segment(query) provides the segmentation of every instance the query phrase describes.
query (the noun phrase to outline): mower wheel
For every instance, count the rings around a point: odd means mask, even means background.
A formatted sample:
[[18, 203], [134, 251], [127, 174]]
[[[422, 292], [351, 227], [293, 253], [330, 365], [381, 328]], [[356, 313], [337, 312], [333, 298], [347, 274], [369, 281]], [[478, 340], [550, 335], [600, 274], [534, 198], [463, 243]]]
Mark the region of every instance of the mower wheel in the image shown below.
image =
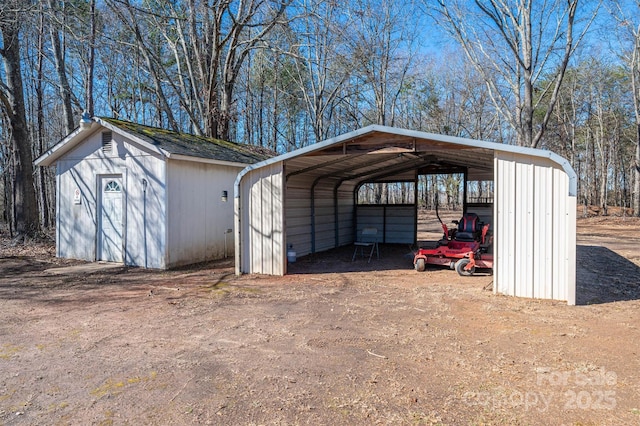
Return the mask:
[[472, 276], [475, 271], [475, 266], [470, 269], [465, 269], [465, 268], [470, 262], [471, 261], [467, 258], [462, 258], [455, 263], [455, 269], [457, 273], [461, 276]]
[[420, 258], [418, 259], [417, 259], [414, 265], [416, 271], [421, 272], [425, 271], [426, 267], [426, 263], [424, 258]]

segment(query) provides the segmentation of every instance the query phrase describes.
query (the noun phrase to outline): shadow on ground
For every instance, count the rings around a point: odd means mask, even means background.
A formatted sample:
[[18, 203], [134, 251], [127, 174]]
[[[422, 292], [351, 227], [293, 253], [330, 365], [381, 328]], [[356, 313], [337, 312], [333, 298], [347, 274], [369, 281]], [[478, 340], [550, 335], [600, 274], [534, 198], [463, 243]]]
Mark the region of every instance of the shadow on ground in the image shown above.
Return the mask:
[[597, 304], [640, 299], [640, 267], [609, 249], [601, 246], [595, 246], [577, 245], [576, 278], [576, 303], [580, 305]]
[[[605, 247], [597, 246], [577, 245], [576, 284], [577, 304], [582, 305], [597, 304], [633, 300], [640, 300], [640, 267], [624, 257]], [[354, 247], [348, 246], [298, 258], [296, 262], [288, 264], [288, 274], [316, 274], [342, 272], [359, 272], [389, 270], [405, 270], [409, 271], [413, 269], [413, 252], [411, 247], [407, 245], [399, 245], [385, 244], [380, 246], [380, 259], [374, 254], [370, 264], [367, 257], [363, 257], [358, 253], [353, 261]]]
[[413, 252], [411, 246], [404, 244], [379, 244], [379, 257], [374, 253], [369, 263], [369, 252], [363, 254], [359, 251], [354, 255], [355, 249], [353, 245], [344, 246], [326, 251], [297, 258], [295, 263], [288, 263], [287, 272], [291, 274], [316, 274], [338, 272], [360, 272], [382, 270], [413, 270]]

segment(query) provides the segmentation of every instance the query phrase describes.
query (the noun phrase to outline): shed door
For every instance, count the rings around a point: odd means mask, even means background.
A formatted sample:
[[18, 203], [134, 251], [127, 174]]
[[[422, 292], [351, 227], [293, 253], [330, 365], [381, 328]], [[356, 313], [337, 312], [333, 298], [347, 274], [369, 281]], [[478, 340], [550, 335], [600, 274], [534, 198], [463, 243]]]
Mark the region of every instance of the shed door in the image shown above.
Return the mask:
[[113, 262], [122, 262], [123, 244], [123, 201], [122, 180], [121, 176], [111, 177], [101, 177], [100, 182], [100, 194], [101, 198], [98, 228], [97, 260]]

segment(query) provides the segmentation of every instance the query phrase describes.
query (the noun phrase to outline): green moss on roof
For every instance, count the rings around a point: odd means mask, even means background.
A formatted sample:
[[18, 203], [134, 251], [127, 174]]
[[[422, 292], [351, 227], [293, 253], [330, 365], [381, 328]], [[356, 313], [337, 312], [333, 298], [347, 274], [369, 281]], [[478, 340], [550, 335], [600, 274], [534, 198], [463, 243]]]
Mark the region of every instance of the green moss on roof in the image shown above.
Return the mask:
[[263, 147], [232, 142], [184, 133], [179, 133], [164, 129], [142, 125], [117, 119], [99, 117], [102, 121], [106, 122], [131, 134], [170, 153], [222, 161], [252, 164], [277, 155], [277, 153]]

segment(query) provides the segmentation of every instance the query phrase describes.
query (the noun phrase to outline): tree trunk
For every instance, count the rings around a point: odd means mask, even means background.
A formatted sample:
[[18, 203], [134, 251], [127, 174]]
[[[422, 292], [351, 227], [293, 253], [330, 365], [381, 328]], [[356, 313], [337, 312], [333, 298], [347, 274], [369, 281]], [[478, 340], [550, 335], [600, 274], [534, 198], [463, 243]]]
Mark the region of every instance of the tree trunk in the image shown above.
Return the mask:
[[[71, 91], [65, 67], [65, 60], [60, 40], [58, 31], [53, 23], [50, 25], [50, 33], [55, 66], [59, 81], [59, 90], [62, 101], [62, 105], [64, 113], [65, 124], [67, 133], [71, 133], [75, 128], [74, 118], [71, 99]], [[53, 0], [49, 0], [49, 6], [55, 19], [56, 12], [56, 7]]]
[[[41, 13], [40, 17], [38, 39], [38, 51], [42, 54], [38, 55], [37, 66], [36, 98], [36, 120], [38, 144], [38, 152], [40, 156], [45, 150], [44, 101], [44, 91], [43, 87], [44, 77], [44, 42], [45, 36], [44, 15]], [[42, 226], [46, 228], [50, 227], [49, 206], [47, 194], [46, 169], [41, 167], [38, 169], [39, 188], [40, 214]]]
[[96, 17], [96, 0], [91, 0], [90, 5], [91, 29], [89, 47], [89, 61], [87, 73], [86, 90], [86, 103], [85, 107], [90, 117], [94, 115], [94, 98], [93, 93], [95, 62], [95, 56], [97, 28]]
[[2, 33], [3, 47], [2, 53], [6, 77], [6, 96], [3, 96], [4, 105], [8, 118], [14, 155], [15, 178], [13, 183], [14, 191], [14, 209], [16, 232], [20, 235], [33, 235], [39, 232], [39, 224], [35, 190], [33, 176], [33, 162], [29, 134], [27, 127], [22, 77], [21, 73], [20, 42], [18, 23], [5, 21], [0, 24], [0, 29]]
[[633, 206], [634, 210], [634, 215], [640, 218], [640, 122], [636, 126], [637, 131], [636, 134], [637, 139], [635, 157], [635, 161], [634, 192], [634, 202]]

